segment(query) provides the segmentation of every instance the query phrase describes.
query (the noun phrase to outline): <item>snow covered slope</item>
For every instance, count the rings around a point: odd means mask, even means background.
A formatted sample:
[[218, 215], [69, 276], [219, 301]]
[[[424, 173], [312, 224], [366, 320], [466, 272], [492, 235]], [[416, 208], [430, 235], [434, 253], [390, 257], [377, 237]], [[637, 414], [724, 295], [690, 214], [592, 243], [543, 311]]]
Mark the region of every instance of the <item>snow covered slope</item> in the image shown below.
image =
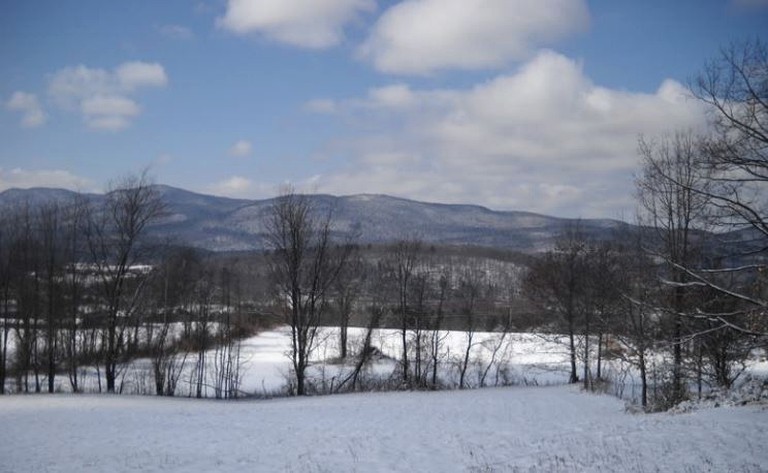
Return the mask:
[[[312, 205], [323, 215], [332, 209], [334, 217], [334, 230], [341, 234], [358, 234], [360, 243], [385, 243], [401, 238], [416, 236], [431, 244], [472, 245], [529, 251], [537, 251], [552, 244], [554, 237], [576, 221], [519, 211], [494, 211], [477, 205], [452, 205], [421, 202], [383, 195], [361, 195], [347, 196], [311, 195]], [[259, 200], [233, 199], [200, 194], [159, 184], [157, 188], [167, 205], [168, 214], [163, 221], [152, 226], [151, 233], [160, 238], [174, 237], [177, 241], [208, 250], [219, 251], [261, 249], [265, 246], [264, 221], [273, 203], [273, 199]], [[23, 202], [38, 203], [54, 198], [65, 200], [73, 198], [74, 193], [65, 190], [36, 188], [32, 189], [12, 189], [0, 192], [0, 206], [17, 206]], [[583, 234], [599, 238], [613, 238], [616, 230], [626, 225], [615, 220], [586, 219], [578, 221]], [[99, 195], [88, 195], [90, 199], [97, 200], [104, 197]]]
[[361, 394], [262, 401], [221, 402], [122, 396], [17, 396], [0, 398], [0, 471], [17, 472], [324, 472], [599, 472], [756, 472], [768, 469], [768, 451], [764, 443], [768, 429], [768, 409], [757, 407], [706, 409], [687, 414], [632, 415], [625, 412], [623, 403], [612, 397], [583, 394], [568, 386], [529, 388], [501, 388], [466, 391]]

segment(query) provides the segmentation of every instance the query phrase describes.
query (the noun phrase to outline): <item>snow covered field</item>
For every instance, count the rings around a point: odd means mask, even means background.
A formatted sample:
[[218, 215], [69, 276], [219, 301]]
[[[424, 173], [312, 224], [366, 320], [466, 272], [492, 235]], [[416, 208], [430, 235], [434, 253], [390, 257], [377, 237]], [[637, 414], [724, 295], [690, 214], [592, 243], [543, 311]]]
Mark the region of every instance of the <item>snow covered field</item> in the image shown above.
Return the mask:
[[[530, 333], [509, 333], [499, 342], [500, 333], [476, 332], [473, 340], [467, 378], [467, 387], [478, 387], [483, 371], [491, 364], [485, 382], [486, 386], [509, 383], [547, 385], [568, 383], [568, 352], [565, 344]], [[244, 361], [242, 391], [259, 394], [279, 391], [284, 388], [291, 364], [288, 355], [290, 348], [290, 328], [286, 326], [261, 333], [244, 341], [241, 353]], [[313, 382], [330, 384], [351, 369], [355, 361], [353, 354], [347, 366], [327, 362], [339, 356], [338, 328], [322, 328], [318, 336], [317, 347], [313, 354], [314, 363], [308, 373]], [[373, 363], [371, 376], [385, 379], [396, 374], [399, 365], [397, 361], [401, 355], [400, 331], [392, 329], [379, 329], [374, 331], [372, 345], [390, 359], [379, 358]], [[458, 367], [466, 347], [466, 334], [460, 331], [443, 331], [439, 377], [448, 386], [458, 385]], [[358, 328], [349, 328], [349, 336], [353, 347], [360, 346], [365, 330]], [[495, 360], [491, 365], [492, 348], [500, 344]]]
[[[528, 333], [509, 333], [500, 341], [498, 333], [476, 332], [473, 340], [466, 382], [467, 387], [480, 387], [482, 374], [487, 370], [483, 385], [522, 384], [550, 385], [567, 383], [568, 378], [568, 351], [564, 343], [557, 343], [554, 337], [545, 337]], [[242, 368], [240, 390], [242, 394], [269, 397], [286, 394], [291, 365], [289, 355], [291, 346], [290, 327], [280, 326], [243, 340], [240, 350]], [[336, 362], [340, 352], [338, 328], [329, 327], [320, 329], [312, 357], [313, 363], [307, 375], [314, 384], [329, 386], [353, 369], [355, 354], [361, 345], [366, 330], [359, 328], [349, 328], [350, 357], [346, 364]], [[371, 344], [384, 356], [374, 360], [366, 374], [370, 380], [383, 380], [395, 376], [401, 351], [400, 331], [391, 329], [379, 329], [374, 331]], [[460, 331], [442, 331], [439, 377], [446, 387], [458, 386], [458, 368], [466, 347], [466, 334]], [[118, 382], [124, 394], [154, 394], [152, 363], [147, 359], [136, 359], [126, 365]], [[193, 390], [193, 374], [197, 353], [187, 353], [176, 396], [188, 396]], [[79, 373], [80, 388], [86, 393], [98, 391], [98, 372], [94, 366], [83, 366]], [[66, 373], [56, 377], [55, 385], [58, 392], [71, 392]], [[215, 352], [207, 352], [208, 377], [213, 378], [215, 374]], [[203, 394], [207, 397], [213, 397], [213, 379], [208, 379]], [[6, 385], [9, 392], [17, 392], [17, 387], [13, 379], [8, 379]], [[45, 385], [48, 379], [43, 375], [40, 382]], [[606, 363], [606, 369], [611, 370], [610, 363]], [[495, 357], [491, 353], [498, 347]]]
[[204, 472], [495, 472], [756, 472], [768, 470], [768, 449], [764, 448], [768, 427], [768, 410], [765, 406], [725, 407], [682, 414], [633, 415], [625, 412], [624, 403], [610, 396], [585, 394], [570, 386], [517, 387], [462, 391], [354, 394], [334, 396], [225, 402], [204, 400], [98, 395], [15, 396], [0, 398], [0, 472]]
[[[457, 391], [349, 394], [334, 396], [261, 400], [222, 401], [105, 395], [8, 396], [0, 398], [0, 472], [202, 471], [327, 472], [345, 471], [530, 472], [612, 471], [631, 472], [768, 472], [768, 450], [763, 446], [768, 430], [768, 409], [765, 404], [742, 407], [698, 408], [683, 414], [628, 414], [624, 402], [613, 397], [585, 394], [574, 386], [543, 386], [567, 381], [567, 348], [552, 338], [522, 333], [508, 334], [485, 384], [494, 384], [500, 371], [506, 381], [540, 386]], [[290, 366], [287, 354], [290, 345], [288, 327], [279, 327], [243, 341], [243, 392], [265, 396], [283, 393]], [[328, 384], [342, 376], [349, 366], [331, 362], [338, 354], [336, 329], [323, 329], [311, 374], [315, 383]], [[371, 366], [370, 377], [385, 379], [396, 374], [399, 350], [398, 332], [378, 329], [372, 343], [384, 355]], [[448, 386], [456, 382], [457, 364], [466, 342], [464, 332], [446, 332], [440, 376]], [[468, 385], [477, 387], [499, 334], [476, 333]], [[126, 392], [138, 392], [147, 385], [148, 360], [135, 360], [125, 373]], [[617, 373], [622, 364], [616, 359], [604, 367]], [[351, 339], [362, 337], [361, 329], [352, 329]], [[181, 382], [179, 396], [189, 390]]]
[[[510, 332], [500, 341], [501, 333], [475, 332], [465, 383], [467, 387], [513, 385], [533, 385], [542, 386], [566, 384], [569, 376], [569, 359], [566, 338], [562, 336]], [[241, 349], [240, 395], [262, 397], [282, 396], [288, 393], [287, 384], [290, 378], [290, 327], [280, 326], [243, 340]], [[351, 356], [347, 363], [339, 363], [338, 328], [327, 327], [320, 330], [312, 363], [307, 373], [309, 380], [326, 393], [352, 370], [365, 329], [349, 328]], [[401, 355], [400, 331], [391, 329], [379, 329], [374, 331], [371, 344], [383, 355], [374, 359], [364, 375], [372, 385], [398, 379], [398, 360]], [[444, 388], [458, 388], [459, 370], [467, 342], [465, 331], [443, 331], [438, 376]], [[638, 370], [622, 359], [609, 358], [603, 360], [603, 377], [613, 382], [605, 388], [625, 400], [639, 402], [640, 382]], [[147, 359], [137, 359], [126, 365], [118, 382], [124, 394], [154, 394], [152, 363]], [[180, 397], [186, 397], [194, 392], [193, 370], [197, 354], [187, 353], [176, 393]], [[98, 392], [97, 371], [94, 366], [83, 366], [79, 374], [80, 386], [85, 393]], [[215, 355], [213, 350], [207, 353], [206, 382], [203, 391], [203, 397], [214, 397]], [[764, 355], [750, 361], [746, 374], [768, 379], [768, 363]], [[66, 374], [60, 374], [56, 379], [56, 391], [69, 393], [70, 387]], [[7, 379], [6, 386], [9, 392], [18, 391], [14, 379]], [[656, 363], [663, 364], [663, 356], [651, 357], [651, 367]], [[596, 358], [593, 351], [592, 372], [596, 372]], [[44, 375], [40, 383], [47, 384]], [[493, 348], [498, 348], [494, 357]], [[580, 360], [579, 375], [582, 369]]]
[[[507, 385], [529, 385], [544, 386], [567, 384], [569, 377], [569, 354], [566, 336], [511, 332], [500, 339], [501, 333], [475, 332], [465, 384], [470, 388]], [[243, 362], [241, 391], [247, 395], [266, 397], [287, 394], [286, 386], [291, 368], [289, 357], [290, 347], [290, 327], [282, 326], [259, 334], [243, 341], [241, 352]], [[306, 374], [315, 385], [331, 386], [351, 371], [355, 361], [354, 353], [345, 365], [336, 362], [339, 352], [337, 328], [322, 328], [318, 336], [317, 347], [313, 354], [313, 363]], [[399, 379], [398, 371], [401, 346], [400, 331], [393, 329], [379, 329], [374, 331], [371, 344], [385, 356], [372, 362], [366, 375], [372, 380], [384, 380], [394, 377]], [[613, 383], [606, 387], [612, 393], [628, 401], [639, 402], [640, 382], [638, 370], [624, 360], [612, 358], [602, 360], [602, 376]], [[459, 368], [467, 343], [465, 331], [443, 331], [438, 377], [446, 388], [458, 388]], [[146, 364], [136, 363], [133, 371], [129, 370], [126, 380], [128, 393], [132, 392], [130, 385], [150, 375]], [[768, 361], [751, 360], [746, 373], [768, 379]], [[349, 334], [352, 351], [360, 346], [365, 330], [358, 328], [349, 328]], [[649, 356], [651, 367], [655, 363], [663, 363], [663, 355]], [[178, 395], [187, 395], [190, 388], [181, 382]], [[596, 355], [593, 348], [591, 368], [594, 376], [596, 370]], [[584, 367], [579, 359], [579, 376]], [[496, 355], [491, 354], [498, 347]]]

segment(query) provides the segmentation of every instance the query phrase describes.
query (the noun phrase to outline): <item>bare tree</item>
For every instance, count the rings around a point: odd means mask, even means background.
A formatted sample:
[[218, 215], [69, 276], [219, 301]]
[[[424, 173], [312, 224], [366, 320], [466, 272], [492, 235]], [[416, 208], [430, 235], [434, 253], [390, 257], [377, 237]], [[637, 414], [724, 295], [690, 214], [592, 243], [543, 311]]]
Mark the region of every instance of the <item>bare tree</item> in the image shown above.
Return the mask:
[[484, 346], [491, 354], [486, 363], [485, 367], [482, 371], [480, 376], [479, 383], [480, 387], [485, 387], [487, 382], [486, 380], [491, 368], [496, 367], [495, 383], [497, 386], [502, 361], [508, 353], [510, 346], [507, 335], [509, 334], [512, 324], [511, 312], [507, 314], [502, 324], [496, 328], [497, 335], [483, 342]]
[[413, 359], [412, 380], [414, 385], [425, 386], [427, 382], [427, 371], [423, 365], [427, 357], [426, 352], [426, 324], [429, 311], [430, 297], [432, 290], [429, 270], [427, 267], [423, 267], [414, 274], [412, 282], [412, 294], [411, 298], [413, 302], [408, 324], [411, 328], [412, 340]]
[[5, 394], [5, 385], [7, 373], [9, 337], [11, 328], [11, 321], [15, 315], [11, 311], [14, 300], [12, 293], [11, 247], [14, 239], [14, 228], [11, 224], [9, 211], [4, 208], [0, 215], [0, 310], [2, 310], [0, 317], [0, 323], [2, 323], [0, 330], [0, 394]]
[[335, 307], [338, 313], [339, 332], [340, 354], [340, 359], [346, 359], [348, 352], [348, 330], [353, 312], [359, 299], [366, 275], [363, 261], [357, 248], [353, 248], [348, 262], [340, 273], [334, 284], [334, 297]]
[[175, 351], [173, 347], [173, 337], [170, 332], [172, 308], [169, 298], [169, 266], [167, 260], [161, 269], [162, 293], [156, 295], [155, 300], [161, 316], [159, 331], [155, 333], [154, 319], [149, 322], [148, 332], [151, 336], [149, 342], [152, 355], [152, 363], [155, 386], [155, 392], [158, 396], [167, 395], [173, 395], [175, 389], [167, 389], [171, 386], [175, 387], [175, 383], [168, 382], [169, 370], [175, 359]]
[[220, 271], [221, 313], [216, 339], [217, 343], [214, 359], [215, 377], [214, 393], [217, 398], [238, 398], [241, 379], [242, 364], [240, 355], [241, 349], [240, 336], [238, 332], [236, 323], [241, 313], [239, 277], [229, 266], [225, 266]]
[[[672, 341], [674, 356], [673, 374], [675, 399], [682, 396], [683, 345], [687, 342], [694, 344], [696, 352], [694, 364], [700, 391], [703, 371], [708, 370], [715, 383], [729, 386], [736, 375], [732, 370], [749, 351], [749, 338], [768, 335], [768, 325], [764, 316], [768, 302], [763, 289], [766, 252], [768, 248], [768, 118], [768, 49], [760, 39], [734, 44], [722, 50], [717, 58], [707, 64], [702, 72], [690, 85], [691, 92], [707, 106], [715, 131], [711, 137], [697, 137], [689, 133], [678, 133], [653, 142], [640, 141], [640, 152], [644, 163], [643, 174], [638, 183], [640, 199], [645, 211], [645, 222], [657, 229], [657, 235], [663, 243], [653, 254], [667, 263], [659, 278], [667, 289], [666, 311], [674, 320]], [[694, 231], [705, 226], [716, 231], [711, 236], [717, 239], [706, 246], [697, 245], [706, 251], [701, 255], [696, 254], [695, 244], [701, 235]]]
[[474, 338], [477, 328], [477, 323], [475, 311], [479, 300], [482, 296], [482, 292], [485, 279], [485, 273], [478, 268], [470, 266], [464, 269], [459, 278], [458, 297], [461, 302], [461, 314], [464, 319], [464, 331], [465, 339], [464, 352], [459, 364], [459, 389], [464, 389], [466, 385], [466, 375], [470, 360], [470, 356], [475, 344]]
[[638, 196], [642, 207], [641, 221], [653, 229], [661, 246], [656, 249], [648, 248], [654, 255], [662, 257], [666, 261], [667, 271], [661, 276], [669, 289], [669, 302], [663, 305], [673, 320], [672, 342], [673, 350], [673, 382], [675, 397], [681, 400], [684, 395], [683, 378], [683, 343], [685, 315], [690, 309], [689, 273], [683, 269], [693, 265], [696, 248], [694, 238], [696, 229], [702, 229], [706, 221], [709, 199], [703, 194], [692, 189], [705, 189], [709, 187], [707, 175], [702, 173], [700, 138], [689, 132], [662, 137], [659, 141], [647, 141], [641, 137], [638, 148], [642, 159], [642, 173], [637, 180]]
[[555, 316], [558, 322], [563, 323], [568, 337], [570, 372], [569, 383], [578, 383], [576, 336], [581, 317], [585, 287], [585, 257], [586, 243], [577, 227], [570, 227], [559, 238], [554, 249], [547, 252], [532, 262], [524, 283], [525, 291], [529, 298], [543, 310]]
[[[193, 337], [192, 314], [195, 310], [193, 300], [196, 281], [201, 279], [202, 262], [199, 253], [192, 249], [184, 248], [168, 252], [156, 270], [158, 274], [154, 281], [154, 301], [160, 316], [158, 320], [150, 320], [151, 326], [149, 332], [152, 336], [150, 342], [156, 395], [174, 396], [182, 372], [186, 364], [188, 354], [193, 347], [189, 342]], [[185, 329], [181, 334], [173, 333], [172, 328], [174, 323], [183, 320]]]
[[[605, 342], [606, 332], [611, 323], [611, 319], [621, 305], [621, 283], [625, 262], [623, 258], [623, 249], [606, 241], [596, 241], [585, 246], [584, 263], [584, 287], [585, 295], [582, 309], [583, 313], [584, 353], [585, 366], [584, 371], [584, 389], [594, 389], [594, 379], [602, 380], [602, 365]], [[592, 377], [591, 362], [593, 348], [596, 356], [596, 376]], [[597, 337], [597, 346], [595, 350], [592, 343], [595, 334]]]
[[[768, 45], [757, 39], [733, 44], [708, 63], [690, 86], [694, 95], [708, 106], [717, 134], [706, 142], [704, 163], [709, 173], [706, 186], [677, 182], [681, 186], [709, 201], [717, 227], [721, 230], [739, 231], [743, 237], [730, 246], [732, 258], [739, 263], [715, 267], [680, 265], [679, 269], [686, 273], [692, 284], [704, 285], [726, 297], [735, 299], [740, 303], [735, 311], [706, 311], [702, 316], [718, 322], [723, 326], [746, 333], [768, 334], [764, 316], [768, 303], [768, 297], [758, 289], [765, 281], [765, 256], [768, 249], [768, 81]], [[758, 317], [740, 317], [749, 313]]]
[[387, 290], [385, 282], [386, 276], [382, 271], [374, 271], [366, 277], [368, 301], [366, 309], [368, 320], [365, 334], [358, 350], [354, 367], [347, 375], [341, 378], [335, 389], [335, 393], [344, 390], [354, 391], [363, 388], [364, 372], [372, 360], [375, 352], [372, 342], [374, 331], [378, 329], [387, 309], [388, 303]]
[[399, 319], [402, 354], [401, 364], [403, 381], [408, 384], [410, 367], [409, 362], [409, 345], [408, 340], [409, 318], [409, 312], [411, 308], [411, 297], [413, 279], [419, 263], [419, 256], [422, 245], [421, 239], [413, 238], [397, 241], [388, 259], [387, 264], [393, 272], [397, 296], [397, 312]]
[[620, 269], [611, 280], [615, 289], [620, 295], [619, 303], [616, 308], [616, 314], [608, 326], [613, 334], [622, 344], [615, 348], [617, 355], [639, 370], [641, 386], [640, 400], [643, 408], [647, 408], [649, 400], [648, 389], [650, 351], [655, 341], [654, 336], [658, 318], [655, 309], [659, 284], [657, 276], [657, 267], [646, 250], [647, 246], [643, 243], [644, 233], [638, 226], [634, 231], [628, 230], [619, 236], [624, 243], [619, 249], [617, 258], [620, 263]]
[[[747, 368], [747, 361], [753, 349], [764, 346], [754, 335], [745, 333], [727, 326], [723, 326], [719, 321], [711, 319], [696, 319], [697, 335], [695, 339], [699, 357], [696, 361], [698, 375], [699, 393], [701, 395], [703, 381], [707, 381], [723, 388], [730, 389]], [[704, 308], [708, 313], [731, 313], [729, 320], [739, 325], [746, 325], [748, 314], [738, 314], [741, 304], [737, 299], [726, 296], [708, 287], [703, 294], [706, 301]]]
[[307, 395], [306, 374], [321, 319], [328, 306], [333, 285], [347, 262], [352, 246], [348, 244], [338, 246], [333, 243], [331, 236], [332, 216], [330, 212], [324, 217], [320, 217], [314, 212], [309, 198], [289, 189], [276, 199], [267, 217], [267, 237], [271, 247], [269, 262], [276, 289], [276, 304], [286, 315], [291, 327], [291, 355], [296, 395]]
[[80, 332], [80, 315], [84, 289], [80, 258], [84, 248], [84, 243], [81, 232], [87, 209], [87, 203], [81, 194], [76, 194], [69, 202], [65, 202], [63, 209], [64, 240], [62, 244], [64, 254], [65, 270], [62, 276], [63, 284], [63, 291], [66, 297], [66, 320], [64, 324], [66, 337], [65, 344], [65, 357], [70, 385], [74, 393], [80, 391], [79, 376], [78, 372], [81, 353], [78, 342], [81, 337]]
[[44, 260], [42, 265], [45, 290], [44, 290], [46, 302], [45, 306], [45, 358], [47, 378], [48, 392], [53, 394], [55, 385], [55, 379], [58, 363], [58, 348], [60, 323], [63, 317], [61, 312], [63, 305], [61, 281], [63, 276], [64, 265], [62, 260], [64, 255], [62, 247], [62, 218], [59, 204], [55, 201], [44, 204], [38, 208], [38, 218], [42, 256]]
[[143, 245], [147, 227], [164, 214], [164, 204], [158, 191], [151, 183], [146, 173], [139, 175], [129, 176], [117, 182], [106, 195], [102, 207], [90, 209], [84, 230], [91, 261], [99, 278], [99, 292], [104, 308], [104, 334], [102, 344], [107, 392], [115, 392], [121, 357], [125, 355], [126, 340], [125, 321], [132, 316], [144, 288], [145, 274], [132, 270], [147, 257], [147, 246]]
[[206, 381], [207, 371], [207, 352], [210, 347], [211, 339], [212, 311], [217, 288], [215, 286], [210, 268], [203, 268], [194, 289], [194, 307], [195, 319], [194, 338], [197, 358], [193, 374], [190, 380], [197, 398], [203, 398], [205, 389], [207, 395], [207, 385]]
[[491, 369], [494, 368], [494, 385], [498, 386], [501, 375], [505, 373], [506, 363], [509, 357], [512, 347], [512, 342], [508, 336], [514, 327], [513, 312], [516, 300], [518, 299], [520, 288], [516, 273], [510, 272], [503, 275], [500, 282], [501, 290], [501, 309], [506, 313], [500, 316], [494, 329], [496, 336], [484, 342], [486, 348], [492, 353], [480, 378], [480, 385], [485, 386], [488, 375]]
[[30, 371], [34, 374], [35, 392], [40, 392], [40, 368], [38, 357], [38, 324], [41, 318], [42, 307], [41, 254], [40, 243], [36, 229], [34, 210], [29, 202], [19, 206], [13, 217], [13, 225], [16, 229], [16, 237], [10, 250], [12, 275], [13, 292], [16, 298], [16, 317], [14, 329], [18, 343], [16, 351], [16, 383], [18, 392], [29, 392], [29, 381]]
[[451, 264], [447, 264], [441, 269], [438, 282], [437, 303], [435, 310], [435, 317], [432, 326], [432, 330], [430, 338], [430, 353], [432, 373], [431, 374], [431, 383], [432, 389], [436, 389], [438, 385], [438, 366], [442, 357], [443, 348], [443, 344], [448, 335], [442, 329], [445, 312], [451, 298], [453, 278], [453, 269]]

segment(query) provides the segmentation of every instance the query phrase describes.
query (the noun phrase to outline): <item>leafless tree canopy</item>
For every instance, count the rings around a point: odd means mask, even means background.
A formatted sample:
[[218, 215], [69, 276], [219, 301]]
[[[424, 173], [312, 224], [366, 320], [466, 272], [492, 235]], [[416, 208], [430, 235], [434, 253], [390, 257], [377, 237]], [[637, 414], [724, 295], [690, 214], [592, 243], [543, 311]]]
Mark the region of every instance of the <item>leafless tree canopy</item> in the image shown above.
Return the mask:
[[307, 393], [305, 372], [310, 363], [320, 322], [329, 305], [334, 285], [346, 264], [352, 247], [348, 244], [336, 245], [332, 240], [332, 215], [319, 216], [314, 212], [308, 198], [288, 190], [276, 200], [267, 221], [268, 240], [271, 247], [270, 269], [274, 279], [276, 303], [285, 313], [291, 328], [291, 358], [295, 380], [295, 394], [302, 395]]
[[107, 392], [115, 392], [116, 381], [127, 329], [126, 323], [131, 317], [140, 300], [145, 280], [140, 274], [129, 281], [128, 275], [131, 268], [144, 261], [148, 247], [142, 245], [147, 226], [164, 214], [164, 205], [156, 189], [145, 173], [138, 176], [129, 176], [115, 183], [107, 194], [103, 206], [90, 208], [84, 223], [84, 232], [91, 263], [100, 279], [99, 287], [106, 313], [106, 332], [103, 338], [104, 363]]

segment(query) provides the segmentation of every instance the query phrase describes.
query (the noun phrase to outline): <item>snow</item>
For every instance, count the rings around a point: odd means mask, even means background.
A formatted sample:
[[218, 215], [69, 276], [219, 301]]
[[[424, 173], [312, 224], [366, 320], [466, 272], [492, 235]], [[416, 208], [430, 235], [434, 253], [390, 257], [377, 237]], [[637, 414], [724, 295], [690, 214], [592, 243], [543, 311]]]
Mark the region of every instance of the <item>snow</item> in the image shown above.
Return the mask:
[[[568, 383], [570, 369], [567, 342], [565, 336], [530, 333], [508, 333], [485, 380], [485, 386], [516, 385], [548, 386]], [[284, 395], [288, 392], [287, 384], [291, 370], [289, 355], [291, 344], [289, 326], [280, 326], [243, 340], [241, 348], [241, 374], [240, 394], [265, 398]], [[338, 328], [328, 327], [320, 330], [312, 357], [312, 364], [307, 373], [309, 381], [319, 387], [335, 386], [352, 371], [355, 360], [354, 353], [361, 344], [365, 330], [360, 328], [349, 328], [349, 338], [352, 355], [346, 364], [339, 363]], [[373, 332], [372, 344], [383, 356], [375, 359], [365, 374], [369, 388], [378, 385], [392, 385], [391, 380], [398, 377], [401, 344], [400, 331], [392, 329], [378, 329]], [[605, 389], [627, 401], [639, 402], [640, 390], [639, 372], [625, 360], [612, 358], [603, 360], [603, 376], [612, 381]], [[466, 334], [461, 331], [442, 331], [443, 342], [438, 377], [442, 386], [448, 388], [458, 387], [459, 367], [466, 345]], [[467, 387], [479, 387], [481, 376], [488, 366], [493, 348], [501, 334], [489, 332], [475, 332], [466, 381]], [[118, 384], [124, 394], [154, 394], [154, 382], [150, 359], [137, 359], [126, 365]], [[179, 397], [188, 396], [195, 390], [193, 372], [197, 354], [188, 352], [176, 393]], [[749, 361], [745, 375], [738, 380], [737, 387], [749, 378], [768, 379], [768, 364], [763, 353], [758, 353]], [[82, 366], [79, 372], [80, 388], [86, 392], [97, 392], [99, 384], [95, 366]], [[215, 353], [211, 351], [207, 353], [208, 367], [203, 396], [214, 397]], [[69, 392], [71, 388], [66, 374], [59, 374], [55, 381], [56, 392]], [[647, 354], [651, 364], [664, 364], [663, 354]], [[18, 392], [15, 379], [6, 379], [7, 392]], [[181, 333], [181, 325], [174, 325], [170, 333]], [[593, 352], [592, 373], [596, 371], [596, 358]], [[44, 387], [48, 381], [43, 375], [40, 381]], [[583, 366], [579, 359], [579, 375]], [[11, 350], [15, 340], [11, 336]], [[711, 388], [705, 385], [705, 393]]]
[[0, 471], [17, 472], [179, 472], [202, 471], [231, 472], [261, 471], [288, 472], [386, 472], [435, 471], [586, 472], [609, 471], [634, 472], [748, 472], [767, 471], [768, 451], [763, 443], [768, 431], [768, 410], [763, 406], [727, 407], [677, 414], [630, 415], [622, 402], [612, 397], [582, 393], [572, 386], [518, 387], [457, 391], [353, 394], [333, 396], [223, 402], [202, 400], [102, 395], [55, 395], [15, 396], [0, 398]]
[[[552, 339], [529, 333], [509, 333], [505, 338], [506, 351], [500, 350], [497, 363], [515, 383], [522, 384], [529, 382], [540, 385], [562, 384], [568, 381], [568, 353], [564, 344]], [[283, 390], [291, 366], [288, 356], [290, 349], [290, 327], [280, 327], [273, 330], [263, 332], [244, 341], [241, 353], [245, 361], [242, 390], [246, 392], [269, 393]], [[331, 378], [352, 367], [326, 363], [339, 355], [338, 328], [323, 328], [317, 338], [317, 347], [313, 354], [314, 364], [308, 373], [310, 378], [317, 383], [331, 383]], [[401, 336], [399, 331], [394, 329], [376, 329], [372, 337], [372, 345], [391, 360], [378, 360], [374, 368], [376, 377], [388, 378], [398, 366], [397, 360], [401, 355]], [[440, 378], [448, 385], [458, 384], [458, 369], [457, 365], [464, 353], [466, 341], [464, 331], [444, 331], [442, 364], [440, 368]], [[477, 386], [480, 373], [489, 361], [491, 348], [489, 344], [501, 334], [485, 332], [477, 332], [474, 337], [468, 386]], [[350, 346], [358, 345], [364, 336], [365, 329], [349, 328]], [[493, 371], [488, 377], [488, 384], [494, 385]]]
[[[568, 352], [558, 337], [513, 332], [504, 339], [510, 344], [497, 360], [516, 387], [429, 392], [367, 393], [315, 397], [225, 401], [119, 395], [21, 395], [0, 397], [0, 472], [99, 472], [103, 471], [330, 472], [451, 471], [482, 472], [571, 472], [610, 471], [633, 472], [747, 472], [768, 471], [766, 385], [761, 377], [743, 385], [745, 394], [713, 393], [706, 399], [662, 414], [633, 414], [615, 397], [582, 393], [576, 386], [543, 386], [567, 380]], [[243, 341], [243, 392], [265, 397], [284, 393], [289, 361], [290, 336], [288, 327], [279, 327]], [[327, 385], [351, 367], [329, 361], [338, 356], [338, 330], [330, 328], [321, 331], [310, 374], [314, 383]], [[382, 354], [368, 374], [385, 380], [396, 372], [400, 346], [397, 330], [376, 330], [372, 341]], [[464, 350], [464, 332], [445, 332], [444, 359], [440, 375], [445, 385], [455, 386], [458, 360]], [[499, 334], [477, 332], [469, 385], [476, 386], [489, 357], [489, 345]], [[136, 360], [126, 372], [127, 392], [141, 392], [140, 387], [147, 388], [148, 360]], [[768, 362], [757, 361], [750, 372], [755, 375], [768, 373]], [[192, 388], [182, 380], [178, 394], [185, 395]], [[350, 329], [350, 339], [363, 337], [362, 329]], [[741, 406], [744, 400], [755, 400], [753, 405]], [[57, 378], [66, 389], [65, 376]], [[523, 387], [528, 381], [540, 387]]]
[[[555, 336], [545, 336], [528, 333], [510, 333], [505, 336], [503, 346], [487, 376], [486, 385], [495, 386], [497, 367], [500, 374], [497, 384], [533, 384], [540, 385], [563, 384], [568, 380], [568, 354], [566, 346]], [[290, 326], [280, 326], [243, 340], [241, 347], [242, 377], [240, 391], [248, 395], [267, 397], [286, 394], [286, 385], [291, 369], [289, 354], [291, 349]], [[338, 328], [329, 327], [320, 329], [312, 358], [314, 362], [307, 374], [311, 382], [327, 386], [345, 377], [354, 367], [354, 352], [346, 364], [336, 362], [340, 352]], [[397, 361], [401, 355], [401, 335], [397, 329], [376, 329], [371, 344], [385, 356], [376, 360], [366, 373], [372, 382], [383, 382], [395, 375], [399, 365]], [[438, 376], [445, 386], [454, 387], [458, 386], [458, 364], [463, 356], [466, 345], [465, 333], [460, 331], [442, 331], [443, 346]], [[493, 346], [500, 333], [476, 332], [474, 338], [466, 384], [470, 387], [478, 387], [480, 376], [489, 363]], [[152, 394], [154, 389], [150, 359], [137, 359], [127, 365], [119, 382], [125, 394]], [[197, 354], [188, 352], [177, 391], [177, 396], [187, 396], [194, 387], [190, 384]], [[94, 366], [82, 366], [79, 372], [80, 387], [86, 392], [98, 391], [97, 371]], [[359, 328], [349, 328], [350, 349], [353, 353], [361, 344], [366, 330]], [[56, 392], [69, 392], [71, 388], [66, 374], [59, 374], [55, 379]], [[213, 376], [215, 355], [212, 349], [207, 355], [209, 376]], [[7, 379], [6, 386], [9, 392], [16, 392], [15, 379]], [[204, 395], [213, 396], [212, 379], [206, 383]], [[171, 334], [181, 333], [181, 325], [173, 325]], [[11, 336], [10, 341], [13, 350], [15, 338]], [[48, 380], [42, 375], [42, 385]], [[140, 336], [145, 337], [143, 328]]]

